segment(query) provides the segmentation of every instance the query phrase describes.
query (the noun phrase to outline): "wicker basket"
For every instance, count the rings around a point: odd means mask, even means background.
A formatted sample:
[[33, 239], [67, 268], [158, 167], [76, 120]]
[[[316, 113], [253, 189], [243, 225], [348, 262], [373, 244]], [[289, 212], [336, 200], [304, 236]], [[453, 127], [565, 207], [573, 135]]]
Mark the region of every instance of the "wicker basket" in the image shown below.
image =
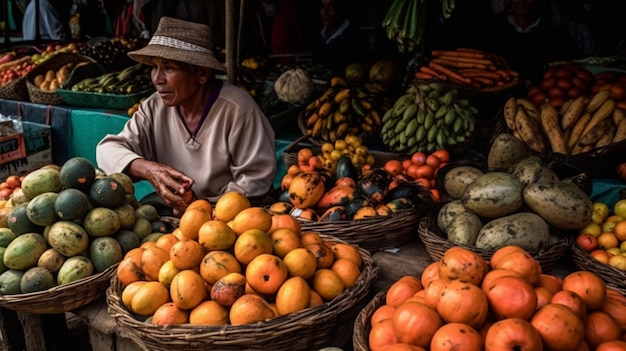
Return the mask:
[[67, 284], [56, 286], [44, 291], [11, 295], [0, 295], [0, 306], [14, 311], [35, 314], [55, 314], [67, 312], [86, 305], [106, 296], [106, 291], [109, 286], [111, 278], [115, 275], [117, 268], [117, 264], [108, 268], [104, 271], [72, 282]]
[[50, 58], [35, 68], [26, 75], [26, 85], [31, 102], [48, 105], [62, 104], [63, 101], [60, 95], [55, 91], [47, 91], [40, 89], [33, 83], [36, 76], [40, 75], [44, 75], [50, 70], [56, 71], [65, 65], [70, 63], [75, 64], [86, 62], [96, 64], [94, 60], [86, 56], [72, 53], [59, 53]]
[[[368, 252], [360, 248], [364, 264], [361, 274], [356, 284], [331, 301], [317, 307], [304, 310], [264, 322], [242, 325], [204, 326], [187, 324], [160, 326], [135, 319], [124, 307], [121, 298], [122, 287], [116, 276], [112, 278], [110, 287], [107, 291], [107, 302], [109, 311], [125, 334], [144, 350], [155, 351], [204, 350], [271, 350], [275, 351], [286, 350], [315, 350], [333, 345], [342, 346], [349, 343], [352, 337], [353, 325], [357, 315], [365, 305], [370, 288], [378, 273], [378, 268]], [[332, 242], [342, 242], [337, 239], [322, 234], [323, 239]]]
[[[477, 248], [472, 246], [456, 244], [445, 239], [436, 224], [436, 217], [432, 215], [421, 219], [423, 220], [419, 223], [418, 234], [425, 246], [426, 250], [433, 261], [438, 261], [448, 249], [454, 246], [460, 246], [480, 254], [488, 263], [495, 250], [486, 250]], [[527, 250], [540, 264], [543, 271], [548, 271], [567, 253], [572, 242], [572, 237], [564, 236], [548, 248], [537, 251], [531, 251]]]
[[[322, 155], [321, 144], [315, 144], [310, 142], [310, 138], [305, 135], [296, 139], [289, 145], [285, 149], [281, 156], [284, 164], [287, 169], [292, 165], [297, 164], [297, 157], [298, 151], [304, 148], [310, 148], [315, 155]], [[403, 154], [398, 153], [374, 150], [367, 151], [374, 157], [374, 162], [373, 167], [383, 167], [386, 162], [393, 159], [398, 159], [402, 160], [408, 158], [408, 156]]]
[[610, 286], [618, 290], [621, 294], [626, 295], [626, 272], [598, 261], [582, 249], [578, 245], [574, 240], [571, 245], [570, 249], [572, 260], [579, 269], [592, 272], [600, 277]]
[[30, 101], [29, 98], [28, 89], [26, 85], [26, 77], [21, 77], [13, 80], [4, 85], [0, 85], [0, 98], [5, 99], [11, 100], [26, 101]]
[[416, 208], [399, 210], [391, 216], [384, 216], [346, 221], [330, 221], [326, 222], [306, 221], [300, 221], [302, 231], [312, 231], [327, 234], [365, 249], [371, 252], [388, 249], [397, 248], [415, 240], [415, 236], [421, 217], [425, 215], [429, 208]]
[[381, 306], [385, 304], [386, 291], [380, 291], [368, 303], [361, 311], [355, 320], [353, 332], [353, 351], [370, 351], [368, 340], [371, 327], [370, 319], [374, 312]]

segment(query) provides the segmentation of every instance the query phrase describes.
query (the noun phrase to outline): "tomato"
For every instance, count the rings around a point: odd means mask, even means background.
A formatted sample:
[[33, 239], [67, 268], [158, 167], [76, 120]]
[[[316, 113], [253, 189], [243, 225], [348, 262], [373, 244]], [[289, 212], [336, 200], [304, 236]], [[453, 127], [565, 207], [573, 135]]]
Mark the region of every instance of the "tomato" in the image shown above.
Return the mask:
[[434, 151], [430, 154], [437, 156], [440, 160], [442, 164], [450, 162], [450, 156], [449, 152], [445, 149], [439, 149]]

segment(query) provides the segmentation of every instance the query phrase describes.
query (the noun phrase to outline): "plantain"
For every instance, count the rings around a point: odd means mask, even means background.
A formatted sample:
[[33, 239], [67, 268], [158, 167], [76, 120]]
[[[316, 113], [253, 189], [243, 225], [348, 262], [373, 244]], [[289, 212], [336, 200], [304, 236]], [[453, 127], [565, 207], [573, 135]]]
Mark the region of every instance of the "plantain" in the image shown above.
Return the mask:
[[523, 98], [516, 98], [516, 100], [517, 104], [523, 107], [526, 111], [528, 116], [535, 118], [537, 120], [539, 120], [539, 112], [536, 105], [533, 104], [530, 100]]
[[537, 152], [543, 153], [546, 149], [546, 145], [544, 140], [541, 135], [541, 131], [538, 125], [538, 121], [528, 115], [525, 108], [519, 108], [516, 114], [516, 129], [521, 137], [525, 144], [533, 150]]
[[580, 146], [594, 145], [608, 130], [611, 125], [612, 127], [612, 121], [608, 119], [605, 119], [596, 124], [596, 125], [583, 134], [578, 142], [579, 147]]
[[611, 90], [605, 89], [606, 90], [601, 90], [595, 93], [587, 104], [586, 111], [592, 113], [599, 109], [610, 97], [611, 95]]
[[515, 97], [510, 97], [506, 102], [504, 106], [503, 113], [505, 122], [507, 126], [511, 131], [515, 130], [516, 126], [515, 125], [515, 119], [518, 107], [518, 105]]
[[568, 107], [563, 114], [561, 120], [561, 128], [564, 130], [572, 126], [581, 115], [585, 107], [585, 97], [581, 96], [573, 100], [572, 100]]
[[368, 112], [368, 113], [372, 119], [376, 127], [380, 127], [382, 124], [382, 122], [379, 114], [376, 110], [372, 109], [371, 108]]
[[348, 88], [346, 88], [339, 91], [335, 94], [333, 99], [335, 103], [339, 104], [350, 97], [350, 89]]
[[613, 136], [612, 143], [622, 142], [620, 141], [626, 140], [626, 119], [622, 119], [617, 125], [614, 137]]
[[320, 132], [324, 123], [324, 119], [320, 118], [318, 118], [313, 127], [311, 136], [314, 137], [318, 137], [320, 136]]
[[611, 116], [616, 105], [615, 100], [609, 97], [605, 100], [600, 107], [593, 112], [588, 111], [592, 113], [592, 116], [584, 131], [583, 130], [583, 135], [587, 133], [599, 123]]
[[335, 110], [332, 118], [335, 125], [338, 125], [342, 123], [347, 122], [348, 119], [346, 115], [340, 112], [340, 110]]
[[613, 112], [612, 117], [614, 125], [618, 126], [624, 118], [625, 116], [625, 111], [620, 108], [615, 108]]
[[318, 111], [319, 116], [322, 118], [324, 118], [330, 114], [332, 110], [332, 104], [328, 101], [321, 105]]
[[542, 128], [546, 135], [550, 144], [552, 151], [558, 153], [567, 154], [567, 148], [563, 133], [559, 126], [558, 113], [554, 107], [551, 104], [547, 103], [540, 106], [540, 120]]
[[616, 130], [616, 128], [611, 122], [606, 129], [604, 133], [596, 143], [595, 142], [594, 149], [599, 148], [610, 145], [611, 144], [614, 137]]
[[350, 99], [343, 99], [339, 104], [339, 110], [342, 114], [346, 114], [350, 111], [351, 107], [351, 104]]
[[567, 143], [568, 150], [572, 153], [572, 151], [577, 144], [586, 126], [591, 118], [591, 113], [584, 113], [576, 122], [573, 126], [570, 133]]

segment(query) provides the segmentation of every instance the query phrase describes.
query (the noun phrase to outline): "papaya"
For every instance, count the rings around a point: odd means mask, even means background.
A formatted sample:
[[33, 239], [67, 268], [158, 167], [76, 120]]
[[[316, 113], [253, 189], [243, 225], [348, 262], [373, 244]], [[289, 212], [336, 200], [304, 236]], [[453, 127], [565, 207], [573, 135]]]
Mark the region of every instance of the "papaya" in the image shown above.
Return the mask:
[[22, 181], [21, 188], [24, 193], [28, 198], [32, 199], [38, 195], [47, 192], [59, 192], [63, 186], [60, 179], [60, 172], [53, 168], [40, 168], [26, 175]]
[[55, 192], [46, 192], [36, 196], [30, 201], [27, 203], [26, 212], [28, 218], [35, 224], [41, 226], [47, 226], [53, 224], [59, 219], [55, 210], [55, 202], [59, 194]]
[[22, 277], [26, 271], [10, 269], [0, 274], [0, 295], [4, 295], [19, 294], [21, 293], [21, 288], [20, 286]]
[[50, 271], [43, 267], [32, 267], [26, 271], [22, 276], [20, 283], [20, 289], [22, 293], [28, 293], [46, 290], [56, 285], [56, 282], [53, 275]]
[[3, 259], [4, 264], [10, 269], [19, 270], [25, 270], [36, 265], [40, 256], [47, 248], [47, 243], [45, 238], [41, 234], [35, 233], [26, 233], [13, 240], [7, 247], [4, 254]]
[[59, 270], [57, 277], [57, 284], [62, 285], [90, 276], [94, 273], [94, 267], [91, 261], [87, 258], [83, 256], [74, 256], [68, 258], [63, 264]]
[[49, 227], [47, 234], [48, 243], [51, 247], [57, 249], [62, 254], [68, 257], [78, 255], [87, 249], [89, 245], [89, 237], [84, 228], [74, 222], [66, 221], [58, 221]]
[[105, 270], [111, 266], [121, 261], [123, 257], [123, 253], [122, 248], [118, 241], [112, 237], [98, 237], [93, 239], [89, 246], [89, 256], [93, 264], [95, 272], [99, 273]]

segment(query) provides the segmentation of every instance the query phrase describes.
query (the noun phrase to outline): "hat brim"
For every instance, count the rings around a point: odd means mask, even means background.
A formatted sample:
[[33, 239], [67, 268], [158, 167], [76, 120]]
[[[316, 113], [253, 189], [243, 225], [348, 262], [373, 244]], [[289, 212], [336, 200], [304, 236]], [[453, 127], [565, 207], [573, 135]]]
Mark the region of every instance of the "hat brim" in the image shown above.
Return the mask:
[[128, 53], [126, 54], [135, 61], [149, 65], [151, 58], [155, 57], [188, 63], [202, 67], [208, 67], [212, 69], [224, 72], [227, 72], [226, 67], [212, 55], [208, 53], [183, 50], [156, 44], [150, 44], [142, 48]]

